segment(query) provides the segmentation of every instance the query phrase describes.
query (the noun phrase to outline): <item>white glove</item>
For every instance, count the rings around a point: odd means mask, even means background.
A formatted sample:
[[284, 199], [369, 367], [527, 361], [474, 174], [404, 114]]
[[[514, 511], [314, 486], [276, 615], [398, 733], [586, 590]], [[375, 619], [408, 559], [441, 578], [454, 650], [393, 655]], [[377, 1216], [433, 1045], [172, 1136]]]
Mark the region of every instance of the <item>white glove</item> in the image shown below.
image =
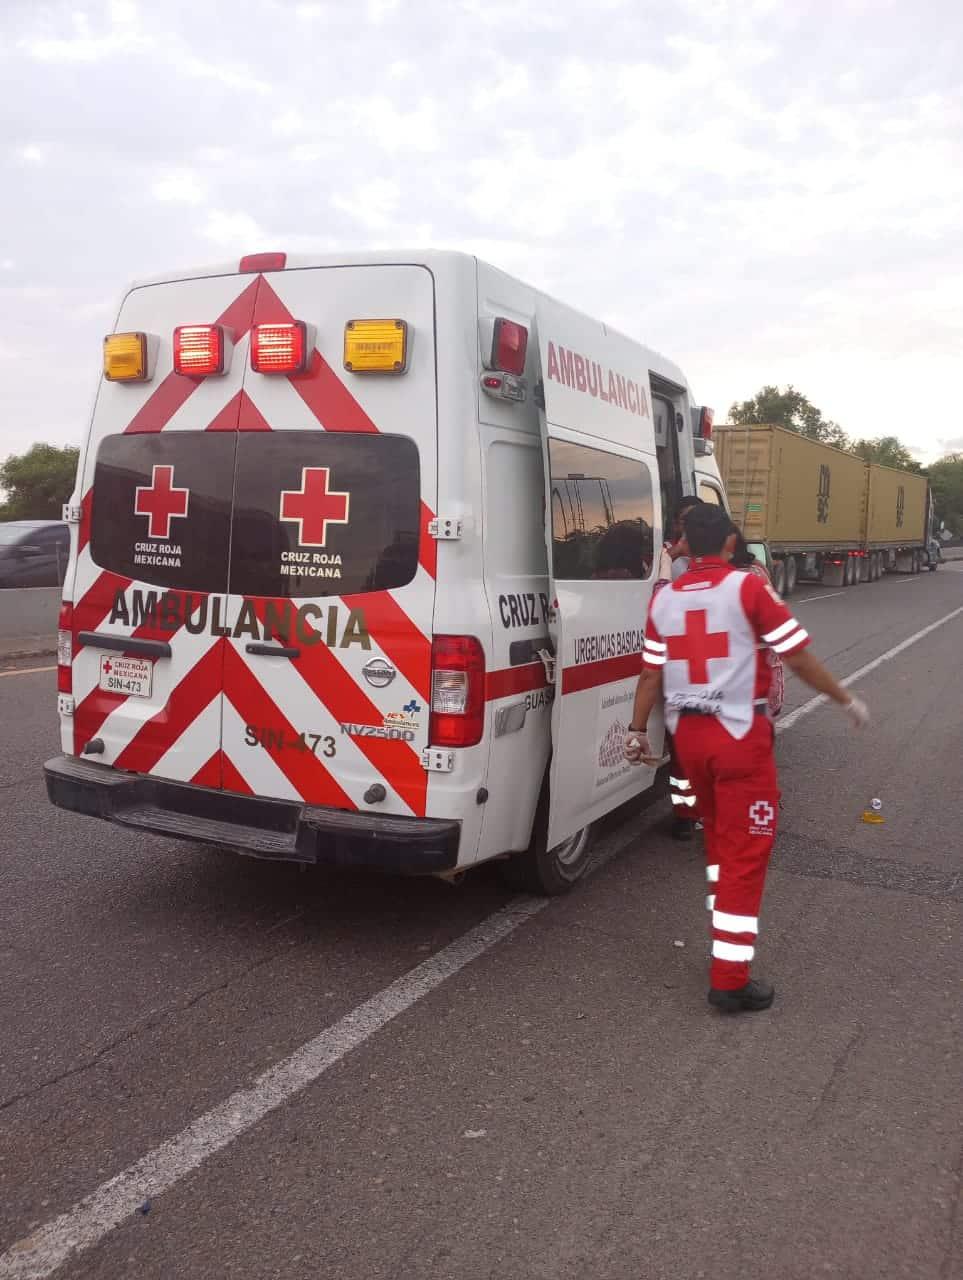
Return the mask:
[[636, 730], [628, 729], [625, 736], [624, 753], [625, 758], [632, 766], [641, 764], [644, 757], [650, 755], [650, 746], [646, 734]]
[[870, 714], [869, 709], [865, 702], [855, 696], [851, 696], [849, 701], [842, 708], [854, 728], [859, 729], [865, 728], [870, 723]]

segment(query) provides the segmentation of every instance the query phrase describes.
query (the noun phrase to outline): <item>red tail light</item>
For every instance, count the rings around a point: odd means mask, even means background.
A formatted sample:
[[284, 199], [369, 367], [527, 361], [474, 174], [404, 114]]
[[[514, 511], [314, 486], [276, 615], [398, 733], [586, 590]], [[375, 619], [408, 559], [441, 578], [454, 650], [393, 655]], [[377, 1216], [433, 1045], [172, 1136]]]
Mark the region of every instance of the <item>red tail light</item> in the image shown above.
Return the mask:
[[221, 374], [225, 368], [225, 344], [223, 327], [216, 325], [185, 325], [175, 329], [173, 339], [173, 364], [176, 373], [189, 376], [200, 377]]
[[702, 439], [709, 440], [712, 438], [712, 433], [714, 417], [714, 413], [713, 409], [703, 406], [700, 412], [700, 419], [699, 434]]
[[284, 270], [286, 263], [286, 253], [269, 252], [257, 254], [246, 255], [241, 258], [239, 264], [239, 273], [254, 273], [268, 271]]
[[73, 607], [72, 603], [62, 602], [58, 617], [57, 646], [57, 687], [59, 693], [72, 694]]
[[307, 354], [306, 326], [304, 322], [295, 321], [290, 323], [260, 324], [253, 326], [251, 333], [251, 366], [254, 371], [267, 374], [277, 373], [290, 375], [304, 371]]
[[494, 323], [491, 364], [495, 369], [518, 376], [524, 375], [527, 349], [528, 331], [525, 327], [507, 319], [497, 318]]
[[432, 647], [432, 697], [430, 737], [432, 746], [465, 747], [477, 744], [483, 736], [485, 708], [485, 657], [481, 644], [476, 638], [468, 636], [435, 636]]

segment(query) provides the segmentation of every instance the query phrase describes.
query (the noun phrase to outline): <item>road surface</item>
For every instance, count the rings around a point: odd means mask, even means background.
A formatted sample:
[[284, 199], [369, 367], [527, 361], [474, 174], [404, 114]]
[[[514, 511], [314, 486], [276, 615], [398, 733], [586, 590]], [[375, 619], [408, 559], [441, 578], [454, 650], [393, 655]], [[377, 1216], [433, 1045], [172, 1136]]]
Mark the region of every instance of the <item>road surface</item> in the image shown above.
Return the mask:
[[[778, 749], [784, 792], [783, 827], [768, 885], [756, 971], [778, 985], [772, 1012], [726, 1020], [705, 1007], [706, 936], [700, 851], [666, 839], [664, 800], [607, 823], [594, 875], [567, 898], [546, 903], [511, 896], [488, 869], [459, 884], [361, 879], [244, 860], [70, 816], [47, 805], [39, 767], [56, 749], [54, 674], [42, 659], [0, 673], [0, 1280], [25, 1276], [377, 1280], [809, 1280], [813, 1278], [949, 1280], [963, 1275], [963, 1215], [960, 1211], [961, 760], [963, 756], [963, 566], [838, 592], [801, 585], [793, 604], [837, 675], [865, 671], [854, 685], [874, 711], [872, 731], [857, 738], [833, 707], [808, 707], [809, 693], [793, 680]], [[878, 794], [886, 825], [861, 825], [861, 810]]]

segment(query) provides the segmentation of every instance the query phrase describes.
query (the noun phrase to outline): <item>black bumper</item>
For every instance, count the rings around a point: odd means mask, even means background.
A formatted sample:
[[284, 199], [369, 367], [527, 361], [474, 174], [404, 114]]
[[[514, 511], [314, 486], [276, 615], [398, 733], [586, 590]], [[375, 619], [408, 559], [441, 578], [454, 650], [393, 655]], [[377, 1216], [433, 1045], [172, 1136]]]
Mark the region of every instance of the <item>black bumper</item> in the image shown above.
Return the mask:
[[120, 772], [98, 763], [61, 756], [46, 762], [44, 772], [49, 800], [59, 807], [128, 827], [224, 848], [257, 857], [329, 866], [377, 870], [397, 874], [427, 874], [453, 869], [457, 864], [460, 824], [455, 820], [400, 817], [334, 809], [223, 792], [187, 784]]

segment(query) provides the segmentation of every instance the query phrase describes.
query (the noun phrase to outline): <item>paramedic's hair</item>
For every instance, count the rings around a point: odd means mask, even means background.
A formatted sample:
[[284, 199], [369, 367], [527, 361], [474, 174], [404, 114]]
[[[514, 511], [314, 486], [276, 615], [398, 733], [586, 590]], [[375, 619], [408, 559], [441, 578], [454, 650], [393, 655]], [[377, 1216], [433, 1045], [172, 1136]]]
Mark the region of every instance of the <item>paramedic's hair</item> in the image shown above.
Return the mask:
[[747, 568], [756, 562], [757, 557], [749, 548], [742, 532], [737, 526], [733, 525], [732, 530], [737, 536], [730, 563], [736, 568]]
[[688, 512], [684, 519], [684, 531], [692, 556], [716, 555], [720, 554], [727, 539], [733, 531], [733, 525], [730, 517], [722, 507], [711, 504], [702, 503]]
[[675, 509], [674, 516], [674, 520], [683, 520], [686, 512], [699, 505], [705, 505], [704, 500], [697, 496], [693, 495], [686, 495], [678, 503]]

